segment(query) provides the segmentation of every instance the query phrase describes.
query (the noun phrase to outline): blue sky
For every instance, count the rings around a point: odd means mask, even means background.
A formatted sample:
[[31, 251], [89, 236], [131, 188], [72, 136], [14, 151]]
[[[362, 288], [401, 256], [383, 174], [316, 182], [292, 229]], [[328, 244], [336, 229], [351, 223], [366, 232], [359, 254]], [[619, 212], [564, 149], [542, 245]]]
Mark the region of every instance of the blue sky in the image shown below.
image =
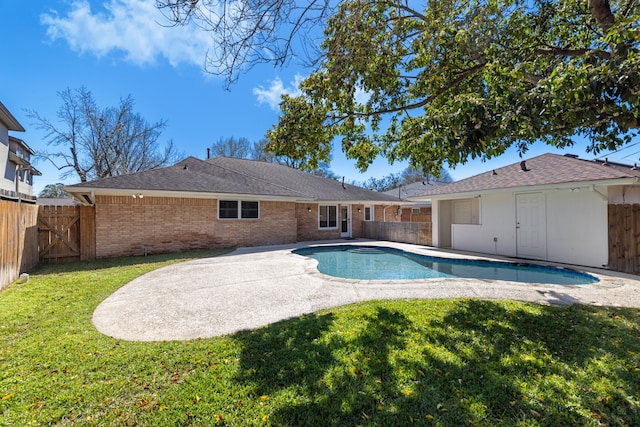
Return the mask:
[[[47, 149], [43, 134], [26, 115], [25, 109], [33, 110], [54, 121], [60, 102], [57, 92], [84, 86], [92, 92], [99, 106], [116, 106], [121, 98], [131, 95], [137, 101], [135, 110], [151, 123], [165, 119], [168, 123], [160, 138], [161, 144], [171, 139], [184, 154], [202, 158], [206, 157], [206, 148], [221, 138], [242, 137], [257, 142], [276, 121], [279, 114], [277, 103], [282, 92], [295, 92], [296, 81], [305, 76], [309, 71], [294, 65], [281, 69], [266, 65], [256, 67], [240, 76], [240, 81], [226, 90], [223, 79], [204, 73], [202, 67], [210, 41], [206, 33], [190, 27], [171, 28], [159, 25], [163, 16], [155, 9], [153, 0], [50, 0], [46, 2], [32, 1], [2, 1], [0, 15], [4, 18], [0, 30], [3, 58], [0, 64], [0, 100], [27, 130], [23, 133], [13, 133], [37, 151]], [[331, 170], [348, 181], [363, 181], [370, 177], [380, 177], [402, 171], [406, 166], [405, 162], [390, 165], [383, 159], [375, 162], [363, 175], [338, 151], [334, 150]], [[518, 161], [516, 150], [509, 150], [504, 156], [485, 162], [474, 160], [449, 171], [454, 179], [460, 179]], [[36, 166], [44, 175], [36, 178], [33, 190], [37, 194], [45, 185], [61, 181], [59, 171], [48, 162], [39, 162]], [[584, 143], [563, 151], [541, 144], [535, 144], [524, 158], [548, 152], [577, 154], [584, 158], [594, 158], [584, 151]], [[621, 159], [634, 149], [629, 149], [609, 159]], [[638, 161], [638, 154], [622, 160], [628, 163]], [[68, 178], [65, 183], [76, 183], [77, 178]]]

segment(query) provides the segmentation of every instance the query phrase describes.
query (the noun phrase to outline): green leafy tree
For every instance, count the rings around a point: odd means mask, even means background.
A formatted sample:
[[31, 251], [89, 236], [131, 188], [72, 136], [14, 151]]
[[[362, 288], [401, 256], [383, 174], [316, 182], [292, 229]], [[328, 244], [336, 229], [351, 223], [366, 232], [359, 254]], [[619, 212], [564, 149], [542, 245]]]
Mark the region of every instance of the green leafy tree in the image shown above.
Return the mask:
[[279, 123], [268, 132], [269, 149], [278, 155], [287, 155], [303, 168], [315, 169], [320, 161], [328, 161], [333, 143], [341, 144], [342, 149], [363, 171], [378, 155], [393, 161], [408, 159], [412, 167], [436, 174], [444, 160], [452, 167], [471, 159], [496, 157], [514, 144], [522, 153], [536, 140], [558, 147], [571, 145], [576, 134], [587, 138], [591, 152], [617, 149], [636, 136], [640, 123], [640, 5], [637, 0], [450, 0], [422, 2], [403, 0], [344, 0], [340, 3], [312, 0], [285, 1], [265, 0], [239, 4], [230, 1], [156, 0], [157, 4], [176, 25], [194, 21], [211, 32], [214, 42], [209, 64], [212, 72], [224, 74], [233, 82], [237, 72], [263, 61], [281, 65], [297, 54], [313, 50], [314, 25], [323, 26], [325, 31], [314, 71], [301, 83], [301, 96], [284, 96]]
[[420, 170], [409, 167], [400, 173], [400, 185], [410, 184], [421, 181], [438, 181], [442, 182], [449, 183], [454, 181], [449, 172], [445, 168], [441, 168], [437, 175], [434, 175], [430, 173], [425, 174]]
[[440, 171], [438, 177], [430, 174], [425, 175], [419, 170], [411, 168], [406, 168], [405, 170], [397, 174], [392, 173], [381, 178], [371, 177], [363, 182], [355, 182], [352, 184], [380, 192], [387, 191], [402, 185], [410, 184], [421, 181], [430, 181], [453, 182], [453, 179], [447, 170], [443, 168]]
[[48, 145], [59, 150], [37, 152], [37, 156], [51, 161], [62, 172], [62, 178], [75, 174], [83, 182], [92, 179], [101, 178], [135, 172], [164, 166], [177, 162], [182, 156], [170, 141], [162, 148], [158, 141], [160, 135], [166, 124], [165, 120], [150, 124], [139, 114], [134, 112], [134, 101], [130, 96], [120, 100], [118, 107], [99, 107], [90, 91], [83, 87], [75, 90], [67, 89], [58, 93], [62, 103], [58, 110], [58, 121], [53, 121], [32, 110], [27, 111], [28, 116], [35, 120], [37, 127], [45, 132]]
[[43, 198], [53, 198], [57, 199], [70, 198], [71, 196], [62, 189], [64, 187], [64, 183], [57, 183], [51, 184], [46, 185], [43, 189], [38, 195], [38, 197]]

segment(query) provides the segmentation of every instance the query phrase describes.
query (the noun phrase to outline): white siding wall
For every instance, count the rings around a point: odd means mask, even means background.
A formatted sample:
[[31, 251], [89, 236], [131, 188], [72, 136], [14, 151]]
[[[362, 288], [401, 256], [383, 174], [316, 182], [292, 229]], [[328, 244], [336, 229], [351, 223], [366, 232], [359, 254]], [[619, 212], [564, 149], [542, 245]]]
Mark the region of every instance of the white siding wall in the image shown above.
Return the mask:
[[[0, 121], [0, 189], [7, 190], [15, 190], [15, 185], [11, 179], [10, 181], [6, 175], [6, 170], [8, 162], [9, 143], [8, 142], [8, 130], [6, 126]], [[15, 172], [15, 170], [10, 171], [10, 177], [12, 178]]]
[[[608, 219], [607, 202], [598, 194], [586, 188], [582, 188], [578, 191], [560, 190], [547, 192], [547, 254], [548, 260], [566, 263], [599, 267], [605, 266], [608, 262]], [[599, 189], [602, 193], [606, 194], [606, 189]]]
[[[577, 191], [563, 190], [552, 190], [544, 191], [546, 198], [546, 226], [547, 260], [557, 262], [598, 267], [606, 265], [608, 261], [608, 238], [607, 201], [599, 194], [586, 187]], [[504, 193], [500, 194], [483, 194], [480, 200], [480, 225], [450, 224], [451, 247], [455, 249], [507, 256], [517, 256], [515, 193]], [[446, 213], [441, 209], [437, 221], [443, 221], [438, 231], [437, 242], [434, 238], [434, 245], [444, 247], [440, 243], [447, 240], [445, 235], [447, 231], [444, 226], [447, 220], [441, 217]], [[446, 200], [433, 205], [447, 206]], [[599, 188], [600, 193], [606, 194], [606, 189]]]
[[480, 225], [452, 224], [452, 248], [508, 256], [515, 256], [515, 200], [513, 194], [500, 194], [482, 195], [479, 205], [480, 209]]

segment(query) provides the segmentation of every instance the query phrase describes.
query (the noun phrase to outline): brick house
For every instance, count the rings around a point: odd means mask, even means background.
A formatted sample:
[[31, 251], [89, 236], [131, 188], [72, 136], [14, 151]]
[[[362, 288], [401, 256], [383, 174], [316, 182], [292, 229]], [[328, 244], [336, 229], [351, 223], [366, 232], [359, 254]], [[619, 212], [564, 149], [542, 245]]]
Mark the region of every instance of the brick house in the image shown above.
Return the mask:
[[390, 196], [272, 163], [224, 157], [203, 160], [190, 157], [172, 166], [72, 185], [64, 188], [79, 203], [95, 207], [95, 249], [97, 258], [179, 251], [202, 248], [280, 244], [307, 241], [362, 237], [362, 221], [400, 221], [398, 200]]

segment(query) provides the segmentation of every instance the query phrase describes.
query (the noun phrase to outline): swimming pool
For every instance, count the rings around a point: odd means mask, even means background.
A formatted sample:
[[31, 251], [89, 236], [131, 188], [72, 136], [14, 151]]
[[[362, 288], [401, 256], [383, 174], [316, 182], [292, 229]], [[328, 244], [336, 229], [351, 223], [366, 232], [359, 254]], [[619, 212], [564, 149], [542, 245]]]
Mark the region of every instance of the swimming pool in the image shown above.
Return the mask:
[[534, 283], [573, 285], [581, 285], [599, 282], [597, 278], [588, 274], [559, 267], [550, 267], [528, 264], [493, 261], [443, 258], [417, 254], [393, 248], [373, 246], [336, 245], [301, 248], [293, 251], [293, 253], [315, 259], [318, 263], [318, 269], [321, 273], [340, 278], [364, 280], [402, 280], [440, 278], [469, 278]]

